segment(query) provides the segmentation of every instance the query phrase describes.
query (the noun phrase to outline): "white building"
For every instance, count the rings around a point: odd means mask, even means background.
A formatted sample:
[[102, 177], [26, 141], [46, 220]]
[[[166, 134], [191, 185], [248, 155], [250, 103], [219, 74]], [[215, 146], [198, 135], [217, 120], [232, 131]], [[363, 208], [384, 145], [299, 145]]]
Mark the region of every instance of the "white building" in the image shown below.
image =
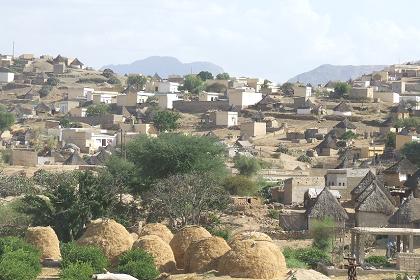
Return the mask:
[[311, 97], [312, 93], [312, 89], [311, 87], [303, 86], [293, 86], [294, 94], [295, 97]]
[[106, 104], [117, 103], [117, 97], [119, 94], [118, 92], [108, 91], [98, 91], [94, 90], [93, 92], [90, 91], [86, 92], [86, 95], [87, 101], [91, 101], [95, 104], [104, 103]]
[[175, 82], [163, 81], [158, 83], [158, 92], [161, 93], [174, 93], [179, 92], [178, 88], [180, 84]]
[[218, 126], [225, 126], [229, 127], [238, 125], [238, 112], [224, 111], [216, 111], [215, 114], [215, 124]]
[[157, 97], [158, 101], [159, 107], [165, 109], [172, 109], [173, 107], [173, 102], [179, 100], [180, 100], [177, 95], [178, 94], [172, 93], [168, 93], [166, 94], [156, 94], [155, 96]]
[[199, 94], [199, 101], [217, 101], [219, 98], [219, 93], [211, 92], [206, 92], [204, 91]]
[[112, 146], [116, 146], [117, 138], [117, 134], [111, 133], [106, 130], [93, 128], [61, 128], [59, 132], [59, 139], [63, 144], [63, 145], [71, 143], [74, 144], [80, 148], [81, 152], [88, 153], [96, 152], [100, 147]]
[[244, 87], [246, 88], [230, 89], [229, 88], [228, 93], [229, 105], [239, 107], [243, 109], [256, 104], [262, 99], [262, 94], [261, 92], [257, 92], [252, 88]]
[[0, 83], [9, 83], [13, 81], [14, 79], [14, 73], [10, 72], [11, 71], [7, 68], [1, 67], [0, 70]]

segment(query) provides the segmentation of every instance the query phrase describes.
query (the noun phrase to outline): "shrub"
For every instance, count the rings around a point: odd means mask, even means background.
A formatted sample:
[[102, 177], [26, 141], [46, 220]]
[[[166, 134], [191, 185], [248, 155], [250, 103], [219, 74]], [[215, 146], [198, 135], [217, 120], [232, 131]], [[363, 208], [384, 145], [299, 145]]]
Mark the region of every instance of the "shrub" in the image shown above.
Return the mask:
[[72, 265], [80, 263], [87, 264], [92, 267], [93, 271], [99, 273], [103, 271], [103, 269], [108, 267], [108, 261], [106, 257], [100, 249], [94, 246], [87, 246], [77, 245], [75, 242], [63, 244], [61, 249], [62, 255], [62, 259], [61, 266], [64, 268], [70, 267]]
[[330, 262], [330, 256], [324, 251], [314, 247], [308, 248], [297, 248], [299, 249], [285, 248], [283, 251], [286, 260], [286, 264], [295, 266], [300, 267], [304, 264], [308, 267], [312, 268], [316, 268], [319, 262], [327, 264], [331, 263]]
[[286, 145], [282, 144], [279, 144], [276, 150], [276, 152], [287, 154], [289, 154], [289, 149]]
[[235, 157], [234, 161], [234, 165], [239, 171], [241, 175], [250, 176], [256, 174], [261, 168], [260, 162], [254, 158], [253, 157], [243, 156], [239, 156]]
[[233, 195], [255, 195], [258, 191], [258, 186], [256, 182], [249, 178], [245, 176], [238, 175], [236, 176], [231, 176], [226, 178], [223, 185], [226, 191]]
[[8, 253], [20, 250], [20, 249], [27, 252], [38, 252], [38, 250], [33, 246], [27, 243], [22, 239], [17, 237], [3, 237], [5, 238], [0, 238], [0, 258], [4, 255]]
[[311, 230], [311, 234], [313, 237], [313, 246], [318, 249], [326, 251], [329, 250], [332, 244], [331, 243], [333, 233], [334, 223], [335, 222], [330, 219], [326, 219], [322, 221], [314, 221]]
[[32, 280], [36, 279], [40, 271], [40, 267], [38, 271], [33, 269], [29, 267], [26, 267], [26, 263], [22, 262], [19, 262], [12, 258], [10, 258], [4, 257], [0, 262], [0, 280]]
[[110, 77], [109, 77], [107, 81], [108, 83], [113, 85], [117, 84], [121, 84], [121, 82], [116, 76], [112, 76]]
[[370, 256], [366, 258], [365, 257], [365, 262], [373, 266], [378, 267], [388, 267], [390, 266], [390, 262], [388, 260], [386, 256]]
[[45, 85], [39, 90], [39, 94], [41, 98], [48, 96], [52, 89], [52, 86], [48, 85]]
[[60, 82], [60, 80], [56, 77], [51, 77], [47, 79], [47, 84], [51, 86], [57, 86]]
[[87, 263], [73, 263], [75, 264], [70, 264], [66, 267], [60, 272], [60, 279], [63, 280], [88, 280], [92, 279], [92, 276], [95, 272], [91, 265]]
[[154, 262], [154, 258], [148, 253], [140, 249], [134, 249], [124, 253], [120, 258], [117, 270], [121, 273], [125, 273], [130, 275], [141, 280], [152, 280], [158, 277], [159, 273]]
[[270, 209], [268, 210], [268, 214], [267, 216], [273, 219], [278, 219], [279, 217], [279, 211], [274, 209]]
[[306, 155], [302, 155], [298, 157], [297, 160], [301, 162], [309, 163], [310, 164], [312, 163], [312, 159], [310, 157]]
[[207, 230], [214, 236], [217, 236], [222, 238], [226, 240], [229, 240], [231, 238], [232, 234], [232, 232], [228, 229], [224, 227], [218, 227], [214, 228], [211, 228]]

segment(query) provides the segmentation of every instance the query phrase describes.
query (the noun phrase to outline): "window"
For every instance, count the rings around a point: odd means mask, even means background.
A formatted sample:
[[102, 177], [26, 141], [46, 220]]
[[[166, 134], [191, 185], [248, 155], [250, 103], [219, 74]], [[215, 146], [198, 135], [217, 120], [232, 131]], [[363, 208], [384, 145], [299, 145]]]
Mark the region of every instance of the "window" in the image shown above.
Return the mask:
[[339, 181], [338, 185], [341, 186], [341, 183]]

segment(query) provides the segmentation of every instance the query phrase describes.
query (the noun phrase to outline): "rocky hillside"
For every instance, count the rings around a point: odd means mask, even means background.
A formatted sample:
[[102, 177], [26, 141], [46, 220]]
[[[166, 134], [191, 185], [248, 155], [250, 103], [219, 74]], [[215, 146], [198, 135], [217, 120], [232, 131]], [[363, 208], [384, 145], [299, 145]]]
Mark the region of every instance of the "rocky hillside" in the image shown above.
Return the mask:
[[298, 81], [306, 84], [310, 83], [313, 85], [324, 84], [331, 80], [348, 81], [346, 80], [358, 78], [364, 74], [369, 74], [375, 71], [381, 70], [388, 66], [384, 65], [336, 65], [324, 64], [310, 71], [302, 73], [290, 79], [289, 78], [289, 82], [296, 82]]
[[102, 67], [102, 69], [109, 68], [120, 74], [139, 73], [146, 75], [153, 75], [157, 72], [163, 79], [169, 75], [184, 75], [192, 73], [197, 73], [201, 71], [208, 71], [215, 75], [223, 72], [223, 68], [215, 64], [208, 62], [198, 62], [184, 63], [180, 61], [176, 58], [167, 56], [152, 56], [145, 59], [138, 60], [130, 64], [108, 65]]

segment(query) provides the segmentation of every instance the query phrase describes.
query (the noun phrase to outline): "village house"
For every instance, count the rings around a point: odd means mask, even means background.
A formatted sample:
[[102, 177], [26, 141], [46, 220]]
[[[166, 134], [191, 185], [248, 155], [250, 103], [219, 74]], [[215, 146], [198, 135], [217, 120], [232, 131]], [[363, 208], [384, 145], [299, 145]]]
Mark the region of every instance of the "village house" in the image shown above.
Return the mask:
[[86, 95], [87, 101], [91, 101], [94, 104], [98, 104], [102, 103], [109, 104], [116, 103], [117, 101], [117, 96], [121, 94], [120, 93], [111, 91], [98, 91], [94, 90], [93, 92], [91, 91], [86, 92]]
[[352, 197], [351, 193], [360, 183], [364, 178], [369, 171], [369, 169], [365, 168], [349, 168], [344, 166], [339, 168], [333, 169], [328, 169], [325, 176], [326, 184], [331, 190], [335, 190], [339, 191], [341, 195], [343, 200], [350, 200]]
[[389, 117], [384, 120], [384, 121], [380, 123], [379, 128], [379, 133], [382, 135], [388, 135], [388, 133], [396, 133], [397, 131], [396, 125], [396, 121], [393, 117]]
[[303, 104], [297, 107], [297, 114], [300, 115], [309, 115], [311, 114], [320, 115], [325, 113], [325, 110], [324, 110], [322, 105], [313, 103], [310, 99], [307, 99]]
[[80, 151], [86, 153], [91, 153], [97, 151], [101, 147], [111, 146], [115, 146], [117, 141], [117, 135], [109, 132], [105, 130], [90, 128], [61, 128], [60, 131], [59, 141], [61, 141], [62, 145], [71, 143], [79, 147]]
[[52, 110], [50, 106], [47, 105], [43, 102], [39, 102], [34, 108], [34, 110], [37, 116], [43, 116], [43, 117], [51, 115], [53, 110]]
[[337, 140], [336, 136], [330, 133], [328, 134], [327, 134], [323, 141], [317, 145], [315, 149], [318, 155], [321, 156], [332, 156], [337, 155], [339, 148], [337, 145]]
[[229, 127], [238, 125], [238, 112], [226, 111], [216, 111], [215, 113], [214, 111], [215, 117], [215, 125], [218, 126], [222, 126]]
[[262, 99], [262, 93], [258, 92], [255, 92], [255, 90], [251, 88], [237, 88], [235, 89], [229, 89], [228, 92], [229, 105], [232, 106], [238, 107], [241, 109], [243, 109], [256, 104]]
[[358, 159], [362, 159], [376, 157], [384, 154], [385, 150], [385, 145], [381, 144], [371, 144], [367, 145], [364, 145], [352, 148], [357, 156]]
[[66, 114], [70, 112], [73, 108], [75, 108], [79, 107], [79, 101], [71, 100], [63, 100], [58, 103], [58, 107], [60, 108], [60, 113]]
[[384, 177], [384, 183], [388, 186], [396, 187], [398, 188], [402, 188], [408, 177], [412, 175], [416, 172], [418, 168], [411, 162], [407, 159], [403, 158], [397, 162], [383, 171]]
[[66, 72], [66, 67], [65, 63], [54, 63], [53, 66], [53, 71], [54, 75], [58, 75], [63, 74]]
[[397, 93], [393, 92], [389, 92], [375, 91], [373, 95], [374, 99], [381, 100], [379, 101], [385, 102], [392, 103], [396, 104], [400, 102], [400, 95]]
[[108, 161], [111, 156], [112, 156], [112, 152], [111, 152], [109, 147], [108, 146], [104, 148], [100, 147], [98, 152], [94, 154], [86, 160], [86, 163], [90, 165], [104, 166]]
[[217, 101], [219, 98], [219, 93], [214, 92], [210, 92], [202, 91], [204, 92], [200, 92], [199, 97], [199, 101]]
[[401, 80], [402, 81], [396, 81], [391, 84], [392, 88], [392, 91], [397, 93], [401, 94], [406, 92], [406, 85], [405, 81]]
[[316, 189], [325, 187], [325, 177], [314, 177], [306, 176], [304, 177], [293, 177], [289, 178], [284, 181], [284, 199], [283, 203], [288, 205], [293, 204], [302, 204], [304, 201], [304, 196], [307, 191], [311, 188], [315, 188]]
[[73, 107], [75, 108], [71, 108], [68, 112], [70, 116], [75, 117], [86, 117], [87, 108], [83, 107]]
[[266, 135], [266, 123], [264, 122], [248, 122], [240, 125], [240, 133], [242, 137], [242, 135], [246, 135], [249, 137], [257, 137]]
[[352, 110], [351, 106], [346, 103], [343, 101], [338, 104], [338, 105], [333, 108], [333, 115], [342, 116], [351, 116], [352, 114]]
[[87, 165], [86, 161], [84, 160], [83, 160], [78, 151], [76, 151], [70, 155], [63, 163], [63, 165]]
[[405, 189], [407, 194], [413, 194], [415, 198], [420, 198], [420, 169], [418, 169], [415, 173], [408, 177], [405, 183], [404, 182]]
[[0, 67], [0, 84], [6, 84], [14, 81], [14, 73], [7, 68], [5, 67]]
[[173, 102], [179, 100], [181, 100], [176, 93], [160, 93], [155, 95], [155, 96], [158, 100], [158, 104], [160, 108], [165, 109], [173, 109]]
[[410, 113], [406, 107], [405, 105], [400, 103], [396, 106], [391, 107], [390, 114], [391, 117], [395, 120], [401, 119], [405, 119], [410, 117]]
[[389, 219], [389, 226], [395, 228], [409, 228], [420, 229], [420, 198], [417, 198], [411, 195], [405, 199], [397, 210]]
[[179, 88], [180, 84], [176, 82], [164, 81], [158, 83], [158, 93], [175, 93], [179, 92], [178, 86]]
[[371, 87], [353, 87], [350, 92], [348, 96], [352, 99], [373, 99], [373, 88]]
[[80, 62], [78, 58], [73, 59], [69, 64], [69, 67], [77, 69], [84, 69], [84, 64], [81, 62]]
[[341, 121], [332, 128], [335, 130], [337, 137], [341, 137], [344, 133], [351, 131], [351, 132], [356, 133], [356, 131], [357, 127], [351, 122], [346, 118], [345, 119]]
[[405, 129], [403, 129], [397, 134], [396, 135], [396, 145], [395, 149], [398, 150], [399, 150], [407, 143], [414, 142], [419, 142], [420, 140], [420, 135], [413, 131]]
[[293, 96], [296, 97], [304, 97], [308, 98], [312, 96], [312, 88], [307, 86], [299, 85], [294, 85], [293, 88]]
[[280, 102], [279, 102], [267, 94], [262, 97], [262, 98], [255, 106], [258, 110], [265, 111], [270, 111], [276, 109], [280, 108], [279, 107]]

